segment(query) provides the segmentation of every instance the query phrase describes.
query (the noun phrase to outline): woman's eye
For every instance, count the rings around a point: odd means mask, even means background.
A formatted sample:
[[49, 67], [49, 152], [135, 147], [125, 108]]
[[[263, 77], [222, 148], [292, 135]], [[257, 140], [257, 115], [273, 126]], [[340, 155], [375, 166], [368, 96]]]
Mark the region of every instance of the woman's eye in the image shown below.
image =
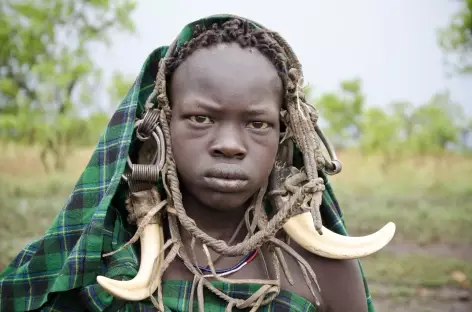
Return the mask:
[[190, 119], [191, 120], [197, 123], [206, 124], [212, 123], [212, 119], [211, 121], [210, 117], [201, 115], [197, 115], [195, 116], [191, 116]]
[[250, 122], [248, 125], [249, 128], [258, 129], [264, 129], [270, 126], [269, 125], [267, 122], [257, 121], [252, 121], [254, 122]]

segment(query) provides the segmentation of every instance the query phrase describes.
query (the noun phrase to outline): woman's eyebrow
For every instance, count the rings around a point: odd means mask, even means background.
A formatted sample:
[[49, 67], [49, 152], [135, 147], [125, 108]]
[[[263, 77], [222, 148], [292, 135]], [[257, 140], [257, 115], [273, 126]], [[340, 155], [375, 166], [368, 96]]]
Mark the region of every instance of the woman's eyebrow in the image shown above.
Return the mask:
[[185, 100], [184, 106], [183, 104], [184, 109], [194, 109], [196, 108], [205, 110], [213, 112], [217, 112], [221, 111], [221, 105], [211, 100], [209, 100], [198, 98], [192, 98], [186, 101]]
[[244, 112], [248, 115], [255, 116], [267, 115], [278, 114], [278, 110], [271, 108], [273, 107], [268, 107], [265, 105], [250, 105], [246, 111]]

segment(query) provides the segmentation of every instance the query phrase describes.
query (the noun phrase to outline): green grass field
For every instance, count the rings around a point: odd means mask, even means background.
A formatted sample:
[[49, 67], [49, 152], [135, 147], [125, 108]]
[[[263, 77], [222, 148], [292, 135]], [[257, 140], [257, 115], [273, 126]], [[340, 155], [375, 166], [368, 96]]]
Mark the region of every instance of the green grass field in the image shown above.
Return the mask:
[[[390, 220], [397, 224], [397, 233], [392, 243], [383, 251], [362, 260], [378, 311], [472, 311], [471, 299], [472, 259], [472, 158], [448, 156], [441, 159], [429, 158], [413, 159], [394, 165], [385, 173], [380, 168], [380, 161], [376, 158], [366, 158], [355, 151], [339, 153], [344, 165], [343, 173], [332, 178], [332, 183], [344, 213], [350, 235], [366, 234], [378, 229]], [[66, 172], [48, 176], [44, 173], [35, 149], [3, 146], [0, 158], [0, 270], [4, 268], [26, 243], [42, 235], [64, 203], [75, 182], [88, 160], [91, 150], [80, 150], [71, 155]]]

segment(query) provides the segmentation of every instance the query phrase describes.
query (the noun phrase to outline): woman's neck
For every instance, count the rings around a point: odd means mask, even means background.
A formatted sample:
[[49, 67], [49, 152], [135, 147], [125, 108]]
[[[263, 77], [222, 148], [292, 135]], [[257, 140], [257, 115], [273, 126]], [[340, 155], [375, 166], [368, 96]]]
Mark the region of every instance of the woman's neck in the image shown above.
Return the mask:
[[[234, 236], [235, 232], [242, 221], [243, 221], [245, 213], [249, 205], [249, 203], [237, 208], [226, 211], [217, 210], [203, 204], [187, 193], [183, 192], [182, 195], [184, 208], [188, 217], [189, 217], [195, 221], [197, 227], [213, 238], [227, 242]], [[247, 233], [247, 228], [243, 226], [234, 240], [233, 244], [242, 241]], [[181, 234], [184, 244], [190, 243], [192, 236], [186, 230], [182, 228]]]

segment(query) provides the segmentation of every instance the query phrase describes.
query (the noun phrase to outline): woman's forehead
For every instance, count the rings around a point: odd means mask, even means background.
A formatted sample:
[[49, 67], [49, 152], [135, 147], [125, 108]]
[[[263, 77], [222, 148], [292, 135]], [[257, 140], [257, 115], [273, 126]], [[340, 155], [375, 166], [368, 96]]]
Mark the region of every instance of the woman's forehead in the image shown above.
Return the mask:
[[245, 100], [257, 102], [263, 97], [279, 98], [282, 93], [282, 83], [274, 66], [271, 61], [256, 49], [241, 48], [236, 44], [225, 44], [197, 50], [176, 69], [171, 81], [171, 99], [182, 98], [186, 95], [210, 96], [216, 100], [227, 100], [233, 97], [236, 102], [243, 94]]

